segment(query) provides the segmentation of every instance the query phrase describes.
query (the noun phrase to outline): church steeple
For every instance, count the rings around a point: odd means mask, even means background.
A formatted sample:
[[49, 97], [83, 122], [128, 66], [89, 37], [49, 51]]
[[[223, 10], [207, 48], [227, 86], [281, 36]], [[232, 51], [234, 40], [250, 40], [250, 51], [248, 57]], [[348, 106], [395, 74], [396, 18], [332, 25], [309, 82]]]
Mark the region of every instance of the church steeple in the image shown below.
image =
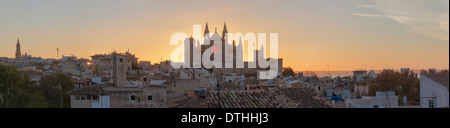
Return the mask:
[[20, 51], [21, 47], [20, 49], [19, 37], [17, 40], [16, 48], [16, 52], [15, 57], [16, 59], [20, 59], [21, 57], [21, 49]]
[[205, 28], [204, 35], [208, 34], [209, 32], [210, 34], [208, 24], [206, 21], [206, 27]]

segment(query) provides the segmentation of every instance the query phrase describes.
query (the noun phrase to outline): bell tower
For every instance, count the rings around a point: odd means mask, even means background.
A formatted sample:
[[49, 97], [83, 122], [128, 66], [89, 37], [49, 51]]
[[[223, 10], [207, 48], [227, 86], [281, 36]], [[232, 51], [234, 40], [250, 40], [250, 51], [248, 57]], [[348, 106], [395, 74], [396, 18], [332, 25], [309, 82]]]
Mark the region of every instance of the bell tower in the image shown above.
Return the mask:
[[15, 57], [16, 59], [20, 59], [22, 57], [21, 52], [20, 44], [19, 41], [19, 37], [17, 40], [16, 48], [16, 52]]

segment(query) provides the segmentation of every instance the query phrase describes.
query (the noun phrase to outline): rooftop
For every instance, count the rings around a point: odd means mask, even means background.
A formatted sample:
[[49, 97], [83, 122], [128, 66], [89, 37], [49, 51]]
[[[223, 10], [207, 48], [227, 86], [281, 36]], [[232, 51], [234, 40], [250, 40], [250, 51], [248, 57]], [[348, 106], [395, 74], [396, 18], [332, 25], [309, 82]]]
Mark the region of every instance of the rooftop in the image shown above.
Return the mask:
[[205, 102], [204, 98], [196, 97], [180, 97], [176, 98], [170, 99], [168, 101], [168, 108], [206, 108]]
[[258, 93], [242, 93], [238, 92], [226, 93], [208, 93], [206, 97], [207, 103], [208, 108], [330, 108], [330, 106], [320, 95], [320, 94], [313, 89], [307, 88], [275, 88], [264, 92]]
[[442, 85], [448, 89], [449, 89], [449, 74], [448, 72], [446, 73], [436, 73], [420, 74]]
[[67, 92], [67, 94], [72, 95], [78, 95], [93, 94], [97, 94], [101, 95], [103, 94], [107, 94], [107, 92], [102, 88], [107, 86], [103, 85], [89, 85], [91, 86], [87, 86], [82, 88], [75, 88], [70, 91]]

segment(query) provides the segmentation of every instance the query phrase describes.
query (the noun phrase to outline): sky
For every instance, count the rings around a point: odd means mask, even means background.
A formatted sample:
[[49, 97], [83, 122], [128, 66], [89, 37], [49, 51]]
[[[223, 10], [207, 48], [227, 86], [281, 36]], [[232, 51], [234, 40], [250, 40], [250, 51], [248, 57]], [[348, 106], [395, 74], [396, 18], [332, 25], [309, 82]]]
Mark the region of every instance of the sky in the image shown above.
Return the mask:
[[207, 21], [211, 32], [216, 27], [221, 34], [225, 20], [229, 33], [279, 33], [279, 57], [283, 58], [285, 67], [289, 66], [298, 71], [305, 70], [322, 70], [397, 69], [407, 67], [414, 69], [424, 69], [428, 68], [449, 69], [449, 0], [273, 0], [126, 0], [0, 0], [0, 57], [14, 57], [17, 39], [19, 36], [23, 55], [26, 51], [30, 55], [46, 58], [56, 58], [56, 48], [60, 48], [60, 55], [72, 55], [85, 58], [95, 54], [108, 53], [112, 51], [124, 52], [129, 51], [136, 54], [139, 60], [146, 60], [157, 64], [161, 59], [168, 60], [172, 51], [178, 46], [171, 46], [169, 41], [172, 35], [179, 32], [191, 34], [193, 25], [202, 25], [202, 31]]

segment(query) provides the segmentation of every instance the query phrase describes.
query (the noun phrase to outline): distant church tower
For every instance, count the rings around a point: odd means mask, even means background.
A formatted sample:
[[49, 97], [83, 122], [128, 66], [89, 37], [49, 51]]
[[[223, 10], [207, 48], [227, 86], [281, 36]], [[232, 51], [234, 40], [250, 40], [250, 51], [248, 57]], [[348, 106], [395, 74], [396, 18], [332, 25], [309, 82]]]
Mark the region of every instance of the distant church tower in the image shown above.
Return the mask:
[[17, 40], [16, 51], [15, 57], [16, 59], [20, 59], [22, 55], [21, 54], [21, 49], [20, 51], [21, 47], [20, 49], [19, 37]]

